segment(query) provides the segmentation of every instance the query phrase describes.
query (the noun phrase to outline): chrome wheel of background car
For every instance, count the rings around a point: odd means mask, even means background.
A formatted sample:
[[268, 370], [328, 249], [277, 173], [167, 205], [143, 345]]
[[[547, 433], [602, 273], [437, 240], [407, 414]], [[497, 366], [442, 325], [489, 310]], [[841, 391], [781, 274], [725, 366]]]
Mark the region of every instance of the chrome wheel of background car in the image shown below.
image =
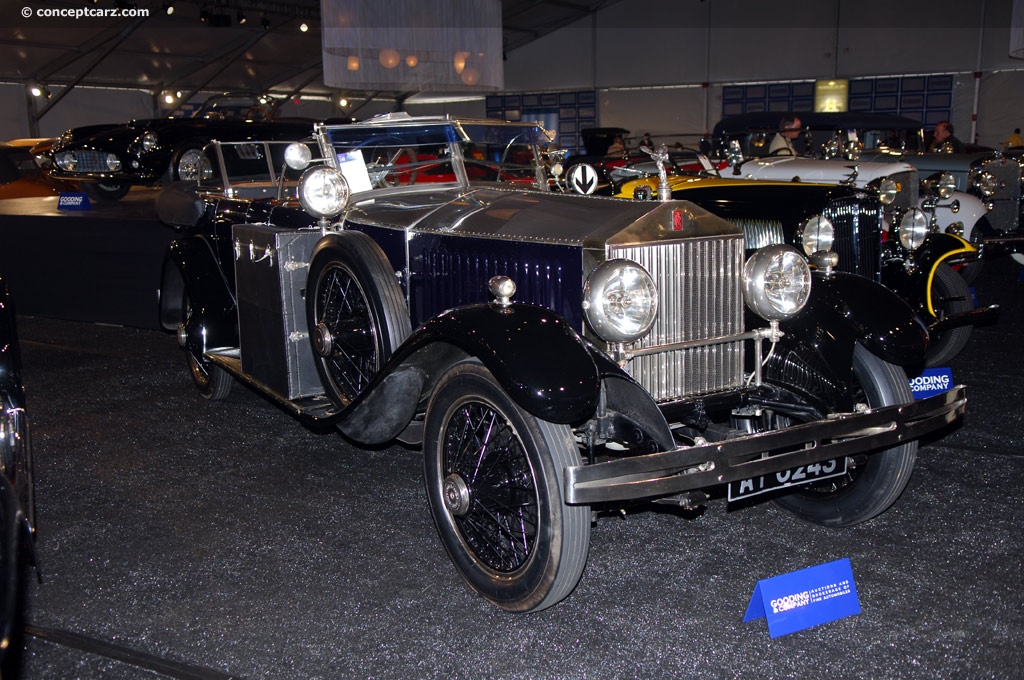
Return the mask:
[[[808, 522], [835, 527], [850, 526], [873, 518], [887, 509], [896, 501], [908, 482], [915, 461], [918, 444], [916, 440], [849, 462], [847, 474], [843, 477], [829, 479], [802, 487], [793, 493], [775, 500], [778, 505]], [[855, 348], [853, 359], [854, 375], [859, 387], [855, 400], [876, 407], [913, 402], [913, 397], [905, 371], [900, 367], [880, 359], [858, 344]]]
[[174, 169], [176, 179], [187, 181], [200, 181], [209, 178], [212, 173], [212, 167], [209, 160], [200, 148], [187, 148], [176, 154]]
[[79, 182], [79, 186], [84, 193], [92, 200], [102, 202], [113, 202], [121, 199], [130, 191], [131, 185], [126, 183], [108, 182]]
[[315, 249], [307, 281], [306, 312], [316, 366], [326, 393], [339, 406], [345, 406], [361, 392], [392, 353], [412, 331], [401, 289], [383, 251], [371, 238], [359, 232], [347, 231], [325, 238]]
[[[940, 263], [935, 270], [931, 288], [932, 302], [936, 317], [940, 319], [950, 315], [973, 311], [975, 306], [968, 285], [961, 275], [945, 264]], [[966, 325], [931, 334], [925, 361], [927, 367], [944, 366], [962, 351], [970, 337], [973, 327]]]
[[589, 549], [590, 509], [586, 506], [569, 506], [563, 502], [563, 469], [581, 462], [570, 428], [546, 422], [527, 414], [510, 399], [489, 371], [475, 360], [455, 364], [441, 379], [428, 405], [424, 434], [425, 481], [432, 515], [442, 543], [464, 580], [484, 597], [503, 610], [525, 612], [545, 609], [568, 596], [580, 580]]
[[187, 361], [194, 385], [204, 398], [214, 401], [226, 398], [230, 392], [234, 383], [234, 378], [227, 372], [204, 357], [202, 349], [189, 342], [187, 328], [192, 312], [192, 307], [186, 293], [182, 305], [182, 321], [177, 332], [177, 338], [179, 345], [186, 353]]

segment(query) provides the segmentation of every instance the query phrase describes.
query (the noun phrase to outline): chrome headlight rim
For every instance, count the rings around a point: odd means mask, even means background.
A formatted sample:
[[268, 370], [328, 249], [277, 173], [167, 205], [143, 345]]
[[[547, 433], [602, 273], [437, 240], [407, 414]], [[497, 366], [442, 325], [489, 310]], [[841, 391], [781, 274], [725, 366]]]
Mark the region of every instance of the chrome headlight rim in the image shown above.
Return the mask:
[[658, 316], [658, 290], [653, 278], [643, 266], [629, 259], [618, 258], [603, 262], [590, 273], [584, 286], [582, 306], [586, 322], [598, 337], [609, 343], [632, 343], [646, 336], [650, 331]]
[[76, 170], [77, 164], [77, 158], [73, 152], [60, 152], [54, 155], [54, 162], [62, 171], [72, 172]]
[[927, 215], [918, 208], [913, 208], [902, 215], [898, 224], [898, 238], [902, 247], [909, 251], [914, 251], [922, 245], [930, 230], [930, 221]]
[[935, 192], [943, 199], [947, 199], [951, 197], [956, 190], [956, 179], [951, 173], [943, 172], [936, 178], [934, 188]]
[[777, 244], [757, 250], [745, 263], [743, 278], [745, 303], [754, 313], [767, 321], [779, 321], [793, 317], [803, 309], [809, 299], [811, 287], [811, 270], [805, 258], [791, 246]]
[[156, 148], [159, 144], [159, 140], [157, 134], [152, 131], [146, 131], [140, 138], [140, 146], [144, 152], [149, 152]]
[[890, 205], [895, 202], [899, 192], [899, 186], [896, 181], [890, 178], [883, 178], [878, 185], [878, 193], [879, 201], [884, 205]]
[[300, 178], [298, 188], [298, 196], [300, 203], [305, 211], [316, 218], [333, 218], [340, 214], [347, 208], [350, 195], [350, 189], [347, 181], [342, 173], [333, 167], [325, 166], [318, 166], [306, 170]]
[[806, 219], [798, 229], [798, 235], [805, 254], [809, 256], [821, 251], [831, 251], [835, 238], [835, 227], [831, 220], [824, 215], [818, 214]]
[[1000, 183], [997, 177], [986, 171], [979, 171], [973, 178], [972, 184], [977, 191], [983, 196], [987, 198], [992, 196], [998, 191]]

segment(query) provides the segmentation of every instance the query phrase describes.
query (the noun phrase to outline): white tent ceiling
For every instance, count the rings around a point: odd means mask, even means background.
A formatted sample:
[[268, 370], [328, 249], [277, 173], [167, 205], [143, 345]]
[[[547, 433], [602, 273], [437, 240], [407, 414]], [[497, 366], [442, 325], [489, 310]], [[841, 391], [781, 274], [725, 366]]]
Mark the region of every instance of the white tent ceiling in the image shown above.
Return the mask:
[[[195, 92], [223, 91], [276, 94], [280, 96], [339, 94], [324, 86], [322, 72], [319, 0], [174, 0], [174, 14], [165, 13], [170, 0], [45, 0], [45, 5], [25, 0], [33, 15], [23, 18], [20, 3], [3, 0], [13, 18], [0, 27], [0, 83], [43, 84], [52, 91], [65, 93], [71, 87], [137, 88], [157, 95], [165, 91]], [[613, 4], [619, 0], [501, 0], [505, 53]], [[78, 17], [38, 16], [37, 10], [108, 10], [117, 7], [149, 9], [149, 17], [129, 18], [88, 16]], [[302, 23], [309, 25], [307, 33], [299, 30]], [[388, 93], [399, 98], [413, 93]]]

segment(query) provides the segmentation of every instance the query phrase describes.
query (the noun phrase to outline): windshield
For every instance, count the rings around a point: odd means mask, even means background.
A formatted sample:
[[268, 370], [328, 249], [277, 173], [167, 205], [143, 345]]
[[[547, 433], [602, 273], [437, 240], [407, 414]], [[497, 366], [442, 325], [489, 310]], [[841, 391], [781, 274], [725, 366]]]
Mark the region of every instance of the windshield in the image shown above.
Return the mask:
[[400, 120], [392, 124], [369, 123], [325, 128], [325, 137], [330, 146], [333, 162], [345, 174], [353, 193], [388, 187], [461, 182], [460, 171], [468, 182], [509, 182], [534, 185], [538, 182], [539, 153], [549, 145], [550, 136], [540, 126], [481, 121], [460, 121], [448, 120], [405, 122]]

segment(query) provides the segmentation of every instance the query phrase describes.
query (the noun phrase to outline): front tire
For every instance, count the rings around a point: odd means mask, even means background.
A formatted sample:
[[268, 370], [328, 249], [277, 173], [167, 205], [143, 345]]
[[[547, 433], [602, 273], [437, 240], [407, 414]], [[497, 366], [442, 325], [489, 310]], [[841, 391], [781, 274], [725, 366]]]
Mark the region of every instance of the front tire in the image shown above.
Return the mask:
[[[866, 521], [882, 513], [896, 501], [908, 483], [916, 457], [918, 445], [915, 440], [885, 450], [855, 461], [848, 460], [848, 471], [845, 476], [826, 480], [802, 487], [795, 492], [776, 500], [776, 504], [809, 522], [832, 527], [845, 527]], [[854, 376], [859, 386], [858, 401], [864, 401], [872, 408], [913, 402], [913, 397], [906, 374], [902, 368], [878, 358], [860, 345], [856, 345], [853, 361]]]
[[[973, 311], [974, 305], [969, 288], [964, 278], [947, 265], [940, 263], [936, 268], [931, 288], [931, 293], [936, 316], [940, 319], [950, 315]], [[945, 366], [963, 350], [969, 340], [973, 327], [969, 325], [946, 330], [939, 334], [933, 334], [926, 354], [925, 367]]]
[[129, 193], [131, 185], [127, 183], [109, 182], [79, 182], [79, 186], [82, 190], [91, 200], [99, 202], [115, 202], [119, 200]]
[[426, 416], [424, 444], [425, 481], [431, 512], [443, 545], [463, 579], [487, 600], [509, 612], [533, 612], [552, 606], [569, 595], [581, 577], [589, 551], [590, 507], [565, 505], [563, 496], [564, 468], [580, 464], [580, 456], [569, 427], [543, 421], [523, 411], [507, 395], [488, 370], [474, 360], [455, 365], [441, 379], [431, 399]]
[[173, 153], [170, 171], [172, 181], [184, 181], [199, 182], [211, 178], [213, 171], [210, 161], [202, 149], [203, 144], [196, 142], [191, 142], [180, 147]]

